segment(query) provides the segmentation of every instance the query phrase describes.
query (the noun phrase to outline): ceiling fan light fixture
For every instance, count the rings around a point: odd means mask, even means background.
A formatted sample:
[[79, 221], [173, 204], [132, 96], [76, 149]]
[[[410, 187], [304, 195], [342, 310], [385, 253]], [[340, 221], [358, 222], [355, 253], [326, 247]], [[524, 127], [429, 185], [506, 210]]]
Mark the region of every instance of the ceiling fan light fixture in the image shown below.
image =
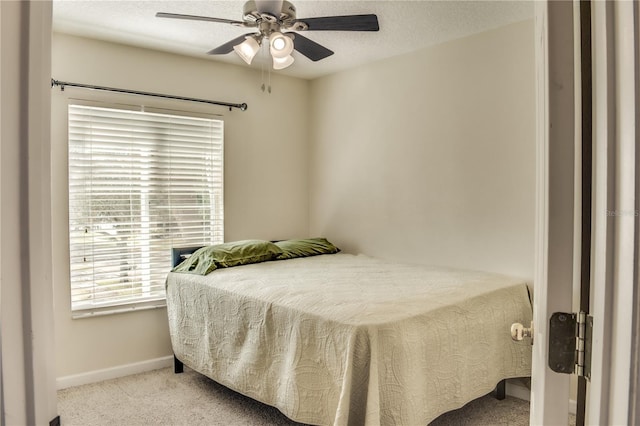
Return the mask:
[[299, 32], [314, 31], [380, 31], [379, 23], [376, 14], [369, 14], [325, 16], [302, 19], [296, 19], [296, 8], [288, 0], [247, 0], [244, 6], [243, 21], [203, 16], [158, 12], [156, 16], [162, 18], [169, 18], [231, 24], [238, 27], [253, 28], [254, 32], [239, 36], [207, 52], [210, 55], [225, 55], [234, 51], [249, 65], [258, 53], [262, 44], [269, 43], [269, 50], [275, 69], [282, 69], [291, 65], [294, 61], [292, 54], [293, 50], [315, 62], [333, 55], [333, 51], [300, 34]]
[[291, 55], [294, 49], [294, 44], [292, 38], [276, 31], [272, 33], [269, 37], [270, 45], [270, 52], [273, 58], [284, 59]]
[[260, 45], [254, 36], [246, 37], [245, 41], [237, 45], [233, 46], [234, 51], [248, 64], [250, 65], [253, 59], [256, 55], [260, 49]]
[[293, 64], [295, 60], [291, 55], [287, 55], [286, 57], [282, 58], [273, 57], [273, 68], [276, 70], [280, 70], [288, 67]]

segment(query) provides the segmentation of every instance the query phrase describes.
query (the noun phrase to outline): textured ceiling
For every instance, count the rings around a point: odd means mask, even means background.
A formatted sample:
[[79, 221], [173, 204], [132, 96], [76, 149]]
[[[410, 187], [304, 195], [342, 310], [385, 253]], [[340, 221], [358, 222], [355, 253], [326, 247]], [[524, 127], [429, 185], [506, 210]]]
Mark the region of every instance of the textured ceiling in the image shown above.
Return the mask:
[[[460, 1], [456, 0], [436, 1], [321, 1], [293, 0], [299, 18], [370, 13], [378, 14], [380, 32], [351, 32], [307, 31], [304, 35], [332, 50], [336, 54], [315, 63], [294, 51], [296, 63], [280, 73], [309, 79], [401, 54], [523, 20], [533, 17], [533, 1]], [[245, 28], [219, 23], [156, 18], [154, 13], [159, 12], [199, 15], [242, 21], [243, 1], [146, 0], [142, 1], [119, 0], [115, 1], [95, 0], [53, 0], [53, 25], [54, 31], [194, 56], [246, 66], [234, 53], [220, 56], [205, 55], [207, 51], [249, 31]], [[255, 59], [251, 66], [260, 69], [261, 61]]]

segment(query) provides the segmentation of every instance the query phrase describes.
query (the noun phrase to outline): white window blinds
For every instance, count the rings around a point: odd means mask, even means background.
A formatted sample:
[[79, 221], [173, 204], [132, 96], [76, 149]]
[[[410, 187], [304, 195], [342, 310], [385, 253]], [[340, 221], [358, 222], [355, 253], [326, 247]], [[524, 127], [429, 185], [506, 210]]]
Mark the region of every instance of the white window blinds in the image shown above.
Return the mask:
[[71, 297], [73, 311], [101, 312], [95, 309], [127, 304], [129, 308], [138, 308], [165, 298], [165, 277], [171, 266], [170, 247], [205, 245], [223, 242], [223, 121], [216, 119], [69, 104], [68, 118], [69, 144], [69, 210]]

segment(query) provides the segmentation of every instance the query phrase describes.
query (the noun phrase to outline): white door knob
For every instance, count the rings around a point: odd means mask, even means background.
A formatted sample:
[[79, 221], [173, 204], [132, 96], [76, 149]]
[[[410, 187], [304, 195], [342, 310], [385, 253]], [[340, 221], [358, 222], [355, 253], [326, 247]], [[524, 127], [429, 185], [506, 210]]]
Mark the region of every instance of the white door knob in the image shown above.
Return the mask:
[[521, 323], [513, 323], [511, 326], [511, 336], [514, 341], [521, 341], [525, 338], [531, 338], [533, 341], [533, 322], [531, 322], [531, 327], [529, 328], [524, 327]]

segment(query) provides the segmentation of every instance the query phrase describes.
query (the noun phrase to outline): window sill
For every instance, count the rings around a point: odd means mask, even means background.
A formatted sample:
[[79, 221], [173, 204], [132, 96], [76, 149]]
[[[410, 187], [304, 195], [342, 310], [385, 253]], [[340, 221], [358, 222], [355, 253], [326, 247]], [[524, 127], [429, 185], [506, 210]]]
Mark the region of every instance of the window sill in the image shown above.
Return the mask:
[[166, 300], [159, 300], [152, 304], [140, 305], [128, 305], [112, 306], [107, 308], [91, 309], [72, 311], [72, 319], [80, 319], [111, 315], [156, 309], [166, 308]]

